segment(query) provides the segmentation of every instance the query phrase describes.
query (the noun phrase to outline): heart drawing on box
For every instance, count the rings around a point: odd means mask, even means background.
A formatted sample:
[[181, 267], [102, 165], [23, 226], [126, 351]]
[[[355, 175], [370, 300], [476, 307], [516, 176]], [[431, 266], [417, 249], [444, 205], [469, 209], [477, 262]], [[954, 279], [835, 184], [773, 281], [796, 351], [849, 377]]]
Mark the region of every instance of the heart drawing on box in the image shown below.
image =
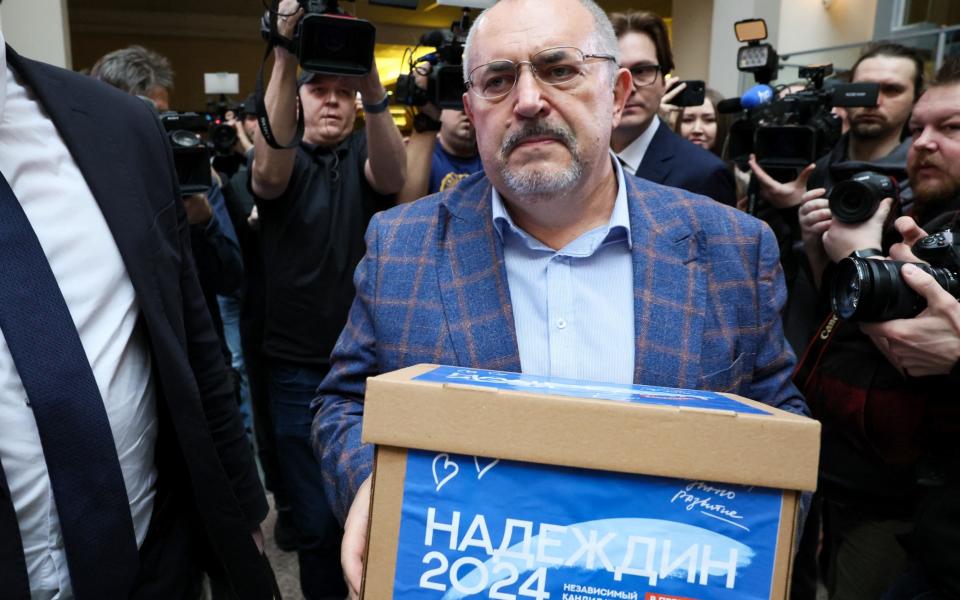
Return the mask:
[[[459, 473], [459, 466], [450, 459], [449, 455], [445, 453], [441, 453], [434, 458], [432, 464], [433, 476], [436, 486], [436, 491], [439, 492], [442, 487]], [[442, 474], [444, 474], [442, 479], [438, 476], [437, 463], [443, 457]]]
[[491, 469], [498, 463], [499, 463], [500, 459], [495, 459], [485, 465], [481, 467], [481, 459], [475, 456], [474, 459], [475, 466], [477, 473], [477, 480], [481, 480], [486, 473]]

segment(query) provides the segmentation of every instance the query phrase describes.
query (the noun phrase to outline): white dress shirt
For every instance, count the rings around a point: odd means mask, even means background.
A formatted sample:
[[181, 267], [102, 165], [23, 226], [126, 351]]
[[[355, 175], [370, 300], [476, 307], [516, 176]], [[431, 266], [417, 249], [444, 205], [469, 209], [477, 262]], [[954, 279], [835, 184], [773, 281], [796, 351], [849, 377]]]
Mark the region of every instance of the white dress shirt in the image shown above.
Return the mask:
[[[20, 84], [8, 66], [2, 33], [0, 35], [0, 171], [10, 184], [38, 238], [72, 316], [104, 403], [116, 446], [131, 511], [138, 545], [142, 544], [151, 517], [156, 479], [154, 456], [157, 426], [155, 399], [148, 345], [137, 323], [140, 308], [118, 248], [97, 203], [76, 164], [50, 119], [28, 90]], [[24, 548], [32, 598], [66, 600], [73, 597], [58, 517], [36, 423], [6, 342], [0, 330], [0, 458], [11, 493]], [[97, 140], [89, 140], [89, 151], [95, 152]]]
[[627, 167], [629, 172], [635, 175], [646, 153], [653, 138], [661, 123], [657, 115], [654, 115], [652, 120], [645, 131], [620, 152], [618, 155]]

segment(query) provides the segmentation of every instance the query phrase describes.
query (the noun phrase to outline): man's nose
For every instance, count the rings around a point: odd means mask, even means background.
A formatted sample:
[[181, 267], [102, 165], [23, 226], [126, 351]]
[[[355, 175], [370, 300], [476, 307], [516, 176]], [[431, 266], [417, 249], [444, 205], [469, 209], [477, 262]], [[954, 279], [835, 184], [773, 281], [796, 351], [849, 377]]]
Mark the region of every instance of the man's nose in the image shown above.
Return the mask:
[[912, 144], [915, 148], [924, 150], [928, 152], [936, 150], [937, 146], [936, 137], [930, 127], [924, 127], [918, 136], [913, 140]]
[[521, 64], [517, 73], [516, 92], [516, 99], [514, 110], [517, 114], [527, 118], [531, 118], [536, 116], [543, 112], [546, 106], [542, 92], [543, 92], [542, 86], [535, 76], [532, 67], [528, 64]]

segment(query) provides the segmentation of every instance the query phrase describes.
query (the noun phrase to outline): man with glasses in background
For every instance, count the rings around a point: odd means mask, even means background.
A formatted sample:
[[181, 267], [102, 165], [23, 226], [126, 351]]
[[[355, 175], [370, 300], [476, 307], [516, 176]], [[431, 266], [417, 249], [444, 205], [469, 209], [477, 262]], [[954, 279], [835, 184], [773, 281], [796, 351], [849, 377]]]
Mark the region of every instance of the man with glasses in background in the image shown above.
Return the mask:
[[694, 193], [705, 195], [730, 206], [736, 204], [736, 188], [731, 170], [716, 156], [684, 139], [658, 118], [657, 113], [667, 88], [665, 78], [674, 68], [673, 58], [666, 26], [662, 18], [651, 12], [611, 13], [610, 19], [618, 39], [620, 52], [620, 65], [632, 73], [632, 83], [620, 123], [613, 131], [611, 146], [631, 173], [655, 183], [681, 188]]
[[468, 87], [463, 106], [474, 124], [484, 172], [472, 175], [455, 188], [373, 216], [367, 232], [367, 253], [355, 272], [356, 299], [331, 359], [331, 371], [319, 388], [313, 432], [335, 514], [346, 521], [342, 557], [351, 595], [359, 593], [369, 504], [373, 448], [360, 442], [366, 378], [423, 362], [619, 383], [635, 383], [733, 392], [799, 413], [807, 409], [789, 379], [795, 361], [780, 331], [779, 310], [785, 298], [774, 236], [760, 221], [706, 198], [639, 179], [623, 169], [608, 147], [633, 85], [629, 71], [618, 67], [618, 45], [608, 18], [592, 0], [555, 0], [546, 12], [540, 0], [503, 0], [479, 16], [466, 41], [464, 70]]

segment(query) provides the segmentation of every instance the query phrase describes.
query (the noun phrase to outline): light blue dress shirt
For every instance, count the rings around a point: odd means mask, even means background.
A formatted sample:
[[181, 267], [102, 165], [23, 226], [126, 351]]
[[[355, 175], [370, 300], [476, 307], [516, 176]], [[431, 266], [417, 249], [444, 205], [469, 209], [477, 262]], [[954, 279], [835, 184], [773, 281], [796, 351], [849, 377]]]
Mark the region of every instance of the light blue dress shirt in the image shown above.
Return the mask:
[[560, 250], [554, 250], [535, 239], [516, 225], [507, 211], [497, 191], [493, 189], [492, 214], [495, 228], [503, 244], [505, 264], [515, 322], [522, 372], [529, 374], [632, 384], [634, 371], [634, 299], [632, 242], [624, 176], [618, 160], [610, 154], [617, 178], [618, 192], [609, 223], [586, 232]]

